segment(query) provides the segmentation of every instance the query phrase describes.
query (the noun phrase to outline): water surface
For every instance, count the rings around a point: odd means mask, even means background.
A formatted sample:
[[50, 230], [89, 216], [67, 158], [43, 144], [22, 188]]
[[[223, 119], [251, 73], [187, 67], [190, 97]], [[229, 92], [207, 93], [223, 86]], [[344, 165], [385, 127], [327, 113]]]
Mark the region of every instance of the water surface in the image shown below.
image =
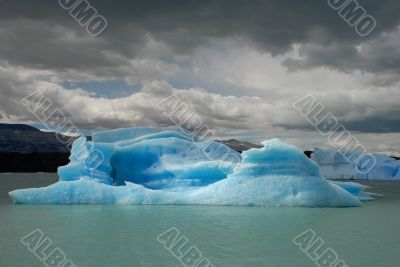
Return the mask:
[[398, 228], [400, 224], [400, 182], [366, 182], [371, 186], [373, 191], [385, 194], [384, 198], [366, 203], [362, 208], [294, 208], [272, 207], [223, 207], [201, 206], [161, 206], [63, 205], [59, 206], [47, 205], [18, 205], [12, 204], [6, 193], [12, 189], [46, 185], [56, 181], [56, 174], [0, 174], [0, 266], [45, 266], [20, 242], [20, 238], [36, 229], [40, 229], [78, 266], [184, 266], [157, 241], [155, 237], [174, 226], [187, 238], [190, 245], [194, 245], [216, 266], [265, 266], [288, 267], [317, 266], [297, 247], [292, 243], [292, 238], [309, 229], [314, 230], [349, 266], [378, 267], [376, 266], [395, 267], [400, 265], [400, 233]]

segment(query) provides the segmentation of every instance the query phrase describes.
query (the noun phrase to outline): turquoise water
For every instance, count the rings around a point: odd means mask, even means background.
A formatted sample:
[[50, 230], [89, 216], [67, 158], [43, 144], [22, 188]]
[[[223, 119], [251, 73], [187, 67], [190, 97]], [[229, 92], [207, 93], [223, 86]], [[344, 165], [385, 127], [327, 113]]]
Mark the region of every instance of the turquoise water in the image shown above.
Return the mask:
[[202, 254], [216, 266], [280, 266], [317, 266], [297, 247], [292, 243], [292, 238], [311, 228], [320, 237], [350, 266], [376, 267], [381, 266], [399, 266], [400, 260], [400, 182], [368, 182], [373, 191], [385, 194], [384, 198], [366, 204], [361, 208], [310, 208], [242, 207], [180, 206], [108, 206], [78, 205], [55, 206], [41, 205], [13, 205], [4, 192], [19, 187], [28, 187], [34, 184], [47, 184], [53, 181], [48, 174], [0, 174], [1, 195], [0, 206], [0, 266], [45, 266], [20, 242], [20, 238], [38, 228], [78, 266], [184, 266], [161, 244], [157, 241], [156, 237], [172, 227], [176, 227], [188, 239], [188, 243], [197, 247]]

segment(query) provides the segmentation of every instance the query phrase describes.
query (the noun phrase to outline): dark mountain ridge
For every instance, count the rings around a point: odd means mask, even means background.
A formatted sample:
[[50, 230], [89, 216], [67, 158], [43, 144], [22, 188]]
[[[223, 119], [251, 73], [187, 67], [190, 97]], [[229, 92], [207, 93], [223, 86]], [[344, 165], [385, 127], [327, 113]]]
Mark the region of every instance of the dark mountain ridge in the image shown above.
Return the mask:
[[23, 154], [34, 153], [68, 153], [70, 149], [64, 144], [67, 144], [75, 138], [51, 132], [44, 132], [32, 126], [20, 124], [0, 124], [0, 152], [7, 153], [19, 153]]

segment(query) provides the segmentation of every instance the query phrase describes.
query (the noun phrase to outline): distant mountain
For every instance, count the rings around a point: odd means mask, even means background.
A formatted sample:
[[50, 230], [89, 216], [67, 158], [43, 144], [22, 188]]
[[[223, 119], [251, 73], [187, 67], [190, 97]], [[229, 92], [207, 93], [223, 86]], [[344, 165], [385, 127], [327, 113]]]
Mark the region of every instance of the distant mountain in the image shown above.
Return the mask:
[[[28, 125], [20, 124], [0, 124], [0, 172], [56, 172], [58, 166], [66, 165], [69, 161], [69, 149], [64, 143], [57, 139], [56, 134], [51, 132], [43, 132], [36, 128]], [[57, 135], [62, 140], [71, 140], [69, 136]]]
[[235, 139], [230, 139], [228, 140], [216, 140], [219, 142], [224, 144], [234, 150], [241, 153], [242, 152], [252, 148], [259, 148], [263, 146], [259, 145], [244, 141], [240, 141]]
[[40, 131], [40, 130], [36, 128], [29, 125], [21, 124], [8, 124], [0, 123], [0, 130], [18, 131], [35, 132]]
[[52, 132], [43, 132], [36, 128], [28, 125], [20, 124], [0, 124], [0, 152], [13, 153], [20, 153], [24, 154], [31, 153], [68, 153], [69, 151], [65, 144], [58, 139], [68, 141], [66, 140], [71, 140], [71, 137], [59, 134], [57, 135]]
[[0, 172], [51, 172], [57, 172], [57, 167], [67, 165], [69, 161], [69, 153], [47, 152], [49, 153], [28, 153], [24, 154], [18, 153], [8, 153], [0, 152]]
[[304, 153], [308, 158], [311, 158], [311, 153], [312, 155], [313, 151], [305, 150]]

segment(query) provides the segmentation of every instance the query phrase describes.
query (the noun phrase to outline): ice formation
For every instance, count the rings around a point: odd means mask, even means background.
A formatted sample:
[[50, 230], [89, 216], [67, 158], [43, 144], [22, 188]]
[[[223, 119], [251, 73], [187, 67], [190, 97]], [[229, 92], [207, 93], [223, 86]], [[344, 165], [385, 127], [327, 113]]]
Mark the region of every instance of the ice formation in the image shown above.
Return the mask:
[[337, 179], [358, 179], [381, 180], [400, 180], [400, 161], [383, 154], [373, 153], [371, 154], [376, 161], [374, 166], [369, 172], [361, 173], [357, 171], [353, 164], [345, 159], [340, 152], [332, 148], [322, 148], [316, 147], [311, 157], [320, 167], [321, 175], [328, 178]]
[[190, 136], [177, 128], [158, 129], [150, 128], [131, 128], [95, 133], [92, 141], [88, 142], [83, 136], [73, 143], [69, 164], [58, 169], [60, 181], [47, 187], [15, 190], [9, 193], [16, 203], [51, 204], [177, 204], [282, 206], [360, 206], [362, 201], [369, 198], [361, 185], [354, 183], [336, 183], [321, 177], [318, 165], [304, 155], [302, 151], [277, 139], [267, 140], [262, 143], [263, 147], [244, 151], [241, 155], [223, 144], [213, 141], [203, 141], [196, 137]]

